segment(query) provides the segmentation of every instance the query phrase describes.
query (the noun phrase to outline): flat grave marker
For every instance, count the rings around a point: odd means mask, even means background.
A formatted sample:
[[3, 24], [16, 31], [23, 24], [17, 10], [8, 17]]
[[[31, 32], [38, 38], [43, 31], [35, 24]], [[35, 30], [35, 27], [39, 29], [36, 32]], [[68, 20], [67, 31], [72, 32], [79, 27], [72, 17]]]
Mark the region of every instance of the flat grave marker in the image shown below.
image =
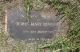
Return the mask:
[[37, 11], [35, 10], [31, 11], [30, 17], [31, 15], [31, 17], [28, 23], [27, 18], [28, 17], [25, 17], [23, 10], [21, 10], [18, 8], [14, 8], [12, 9], [7, 12], [8, 22], [8, 32], [10, 33], [11, 37], [17, 40], [26, 40], [31, 42], [34, 41], [41, 41], [50, 39], [54, 37], [55, 34], [56, 36], [56, 32], [58, 28], [57, 23], [58, 17], [57, 16], [53, 16], [50, 20], [50, 18], [48, 19], [47, 17], [43, 18], [45, 17], [41, 16], [40, 12], [42, 11]]

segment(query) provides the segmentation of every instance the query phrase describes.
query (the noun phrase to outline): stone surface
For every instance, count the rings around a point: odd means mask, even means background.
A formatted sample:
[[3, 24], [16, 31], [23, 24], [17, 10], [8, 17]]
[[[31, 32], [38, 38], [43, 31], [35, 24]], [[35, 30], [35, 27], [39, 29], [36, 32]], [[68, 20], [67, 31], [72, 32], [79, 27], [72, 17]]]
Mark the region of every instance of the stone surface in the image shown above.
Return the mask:
[[[49, 9], [46, 8], [42, 9], [44, 10], [40, 10], [35, 11], [37, 10], [32, 10], [30, 15], [30, 19], [27, 18], [29, 17], [25, 17], [25, 15], [23, 14], [25, 14], [22, 7], [18, 6], [20, 7], [14, 8], [13, 8], [7, 12], [8, 22], [8, 32], [10, 33], [11, 37], [13, 37], [15, 39], [19, 40], [34, 41], [42, 41], [47, 40], [53, 38], [56, 33], [58, 29], [57, 23], [60, 18], [61, 17], [56, 16], [55, 13], [57, 13], [53, 10], [48, 8]], [[46, 9], [46, 12], [45, 10]], [[27, 21], [28, 20], [30, 21]]]

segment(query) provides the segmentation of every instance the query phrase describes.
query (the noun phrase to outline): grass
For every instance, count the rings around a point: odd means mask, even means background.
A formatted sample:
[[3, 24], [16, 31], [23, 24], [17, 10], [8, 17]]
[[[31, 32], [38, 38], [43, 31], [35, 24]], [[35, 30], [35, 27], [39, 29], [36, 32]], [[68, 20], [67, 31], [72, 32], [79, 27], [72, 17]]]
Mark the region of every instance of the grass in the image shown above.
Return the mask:
[[45, 46], [48, 47], [51, 49], [52, 48], [53, 49], [57, 49], [55, 50], [60, 49], [64, 51], [62, 52], [71, 52], [69, 51], [75, 52], [79, 52], [80, 50], [80, 26], [79, 28], [80, 22], [79, 24], [80, 20], [80, 1], [79, 0], [75, 0], [71, 1], [72, 0], [64, 2], [60, 0], [53, 0], [49, 1], [53, 4], [50, 4], [57, 9], [59, 13], [59, 15], [63, 15], [63, 19], [64, 17], [68, 20], [69, 26], [69, 30], [67, 34], [67, 37], [64, 37], [62, 40], [62, 36], [60, 39], [59, 37], [59, 41], [57, 38], [55, 43], [53, 42], [54, 43], [49, 46]]
[[[26, 16], [29, 16], [31, 10], [36, 9], [41, 9], [45, 6], [45, 2], [46, 3], [50, 5], [56, 9], [56, 11], [57, 9], [59, 13], [57, 14], [59, 15], [63, 15], [63, 17], [61, 17], [66, 19], [63, 21], [68, 20], [69, 28], [69, 30], [66, 35], [68, 36], [62, 36], [55, 39], [56, 40], [50, 43], [42, 44], [40, 45], [42, 46], [37, 46], [34, 48], [35, 52], [41, 52], [41, 49], [46, 49], [47, 48], [51, 50], [55, 50], [57, 52], [59, 49], [59, 52], [80, 52], [80, 0], [64, 0], [66, 1], [62, 0], [33, 0], [35, 1], [31, 0], [25, 0], [24, 4], [25, 8]], [[13, 52], [24, 52], [25, 49], [26, 51], [26, 46], [24, 45], [27, 45], [20, 42], [16, 42], [18, 43], [15, 43], [15, 45], [12, 45], [12, 48]], [[8, 44], [7, 41], [8, 37], [5, 36], [4, 32], [1, 32], [0, 35], [0, 47], [4, 47]], [[0, 16], [2, 16], [3, 12], [2, 6], [3, 7], [2, 5], [0, 8]]]
[[40, 1], [42, 0], [33, 0], [35, 1], [29, 0], [24, 0], [24, 8], [26, 15], [25, 13], [25, 18], [27, 15], [27, 19], [26, 17], [27, 21], [30, 21], [31, 17], [30, 14], [31, 10], [39, 10], [43, 8], [44, 7], [44, 3], [42, 2]]
[[55, 50], [60, 49], [64, 51], [62, 52], [71, 52], [69, 51], [76, 52], [76, 51], [79, 52], [80, 50], [80, 26], [79, 28], [80, 24], [79, 21], [80, 23], [80, 1], [78, 0], [65, 0], [67, 1], [61, 0], [49, 0], [51, 1], [47, 0], [43, 1], [45, 0], [40, 0], [43, 2], [49, 4], [54, 7], [55, 7], [56, 11], [57, 9], [59, 13], [58, 15], [63, 15], [63, 17], [61, 17], [66, 19], [63, 21], [68, 20], [69, 28], [69, 30], [67, 34], [67, 37], [64, 37], [62, 40], [62, 37], [58, 39], [56, 39], [54, 43], [53, 41], [52, 43], [48, 45], [44, 44], [45, 45], [41, 47], [45, 48], [46, 48], [46, 47], [51, 49], [55, 49], [53, 50], [57, 49]]

